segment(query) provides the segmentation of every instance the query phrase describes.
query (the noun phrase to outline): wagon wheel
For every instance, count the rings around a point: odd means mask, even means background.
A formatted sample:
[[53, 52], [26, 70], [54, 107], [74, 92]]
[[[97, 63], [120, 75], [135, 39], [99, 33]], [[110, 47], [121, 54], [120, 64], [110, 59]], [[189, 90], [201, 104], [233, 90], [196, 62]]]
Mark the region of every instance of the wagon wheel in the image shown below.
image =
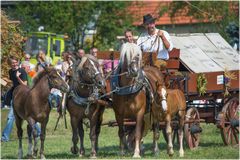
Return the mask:
[[221, 124], [220, 125], [221, 134], [223, 141], [225, 145], [234, 145], [239, 144], [239, 110], [240, 112], [239, 103], [239, 99], [235, 97], [233, 97], [226, 103], [222, 109], [222, 112], [220, 113], [219, 114]]
[[190, 149], [193, 149], [198, 147], [200, 139], [200, 134], [201, 130], [200, 123], [200, 117], [198, 111], [195, 107], [192, 107], [187, 110], [185, 121], [191, 121], [191, 123], [185, 123], [184, 127], [184, 131], [187, 144]]

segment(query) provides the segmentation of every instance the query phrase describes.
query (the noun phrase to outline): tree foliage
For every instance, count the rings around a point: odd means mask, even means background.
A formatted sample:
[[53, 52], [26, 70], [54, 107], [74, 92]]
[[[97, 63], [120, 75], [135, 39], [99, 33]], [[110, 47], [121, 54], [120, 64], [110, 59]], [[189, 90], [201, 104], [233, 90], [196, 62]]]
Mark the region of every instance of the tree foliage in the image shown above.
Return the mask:
[[235, 10], [239, 3], [238, 1], [175, 1], [173, 2], [172, 2], [169, 9], [170, 14], [172, 18], [180, 14], [184, 14], [188, 16], [191, 16], [197, 19], [202, 20], [208, 20], [214, 24], [215, 24], [216, 32], [218, 32], [225, 38], [229, 41], [229, 38], [225, 31], [226, 27], [227, 26], [231, 23], [234, 23], [239, 25], [239, 11]]
[[[64, 34], [66, 33], [70, 36], [73, 43], [76, 48], [88, 48], [93, 46], [97, 46], [101, 49], [105, 49], [112, 46], [116, 43], [116, 36], [123, 33], [123, 29], [124, 29], [131, 24], [131, 16], [126, 14], [125, 9], [128, 2], [118, 2], [118, 3], [111, 1], [102, 2], [96, 1], [34, 1], [30, 2], [16, 2], [16, 7], [13, 12], [11, 9], [9, 12], [14, 19], [18, 19], [22, 22], [21, 25], [22, 29], [27, 32], [37, 31], [39, 26], [44, 26], [44, 30], [50, 32], [54, 32], [60, 34]], [[83, 44], [86, 39], [86, 34], [89, 29], [95, 29], [98, 31], [94, 37], [93, 41]]]
[[12, 55], [18, 58], [20, 60], [23, 54], [22, 51], [23, 38], [21, 29], [15, 24], [10, 22], [4, 11], [1, 11], [1, 77], [8, 77], [8, 71], [10, 68], [8, 64], [7, 65], [7, 60], [10, 55]]

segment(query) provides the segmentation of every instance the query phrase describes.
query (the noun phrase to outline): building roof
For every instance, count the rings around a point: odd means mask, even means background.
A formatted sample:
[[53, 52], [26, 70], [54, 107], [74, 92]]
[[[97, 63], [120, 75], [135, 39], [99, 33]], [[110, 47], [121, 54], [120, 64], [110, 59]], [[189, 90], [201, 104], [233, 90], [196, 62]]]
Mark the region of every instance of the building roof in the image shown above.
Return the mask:
[[[131, 3], [131, 6], [129, 6], [129, 10], [135, 20], [134, 19], [133, 25], [137, 26], [142, 25], [143, 20], [143, 16], [147, 14], [152, 14], [152, 16], [156, 17], [156, 25], [164, 25], [181, 24], [200, 23], [207, 23], [211, 21], [211, 20], [207, 18], [203, 19], [197, 19], [191, 16], [187, 16], [186, 13], [186, 11], [182, 10], [181, 13], [180, 13], [171, 19], [170, 15], [168, 13], [164, 13], [160, 18], [159, 15], [159, 10], [162, 8], [168, 9], [170, 6], [172, 2], [167, 0], [165, 1], [135, 1]], [[238, 10], [238, 6], [234, 5], [235, 4], [230, 4], [231, 7], [236, 11]], [[222, 17], [218, 17], [219, 21], [221, 18]]]

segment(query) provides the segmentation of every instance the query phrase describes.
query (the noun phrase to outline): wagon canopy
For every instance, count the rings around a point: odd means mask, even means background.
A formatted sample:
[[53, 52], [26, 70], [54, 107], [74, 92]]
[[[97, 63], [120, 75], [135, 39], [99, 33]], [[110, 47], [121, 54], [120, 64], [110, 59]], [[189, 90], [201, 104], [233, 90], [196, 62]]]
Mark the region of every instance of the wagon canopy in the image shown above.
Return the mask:
[[180, 56], [180, 60], [183, 65], [187, 68], [193, 72], [197, 73], [212, 72], [224, 71], [224, 69], [231, 70], [239, 70], [239, 53], [230, 46], [223, 38], [220, 34], [216, 33], [205, 33], [207, 34], [199, 33], [192, 34], [177, 34], [171, 35], [172, 40], [175, 48], [179, 48], [181, 53]]

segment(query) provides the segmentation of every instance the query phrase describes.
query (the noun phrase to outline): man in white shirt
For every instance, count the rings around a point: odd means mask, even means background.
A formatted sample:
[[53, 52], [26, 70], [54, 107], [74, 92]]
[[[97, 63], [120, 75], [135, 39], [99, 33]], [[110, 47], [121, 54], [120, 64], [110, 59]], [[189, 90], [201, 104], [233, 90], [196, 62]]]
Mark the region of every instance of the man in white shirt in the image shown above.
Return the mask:
[[140, 35], [137, 41], [137, 45], [140, 46], [141, 50], [144, 52], [157, 52], [157, 57], [158, 61], [154, 64], [157, 66], [162, 70], [166, 67], [166, 60], [170, 59], [169, 58], [169, 56], [168, 52], [169, 52], [173, 49], [173, 45], [171, 39], [167, 31], [157, 29], [155, 26], [155, 22], [156, 18], [153, 18], [152, 15], [148, 14], [144, 16], [143, 17], [143, 25], [145, 26], [146, 30], [147, 31]]

